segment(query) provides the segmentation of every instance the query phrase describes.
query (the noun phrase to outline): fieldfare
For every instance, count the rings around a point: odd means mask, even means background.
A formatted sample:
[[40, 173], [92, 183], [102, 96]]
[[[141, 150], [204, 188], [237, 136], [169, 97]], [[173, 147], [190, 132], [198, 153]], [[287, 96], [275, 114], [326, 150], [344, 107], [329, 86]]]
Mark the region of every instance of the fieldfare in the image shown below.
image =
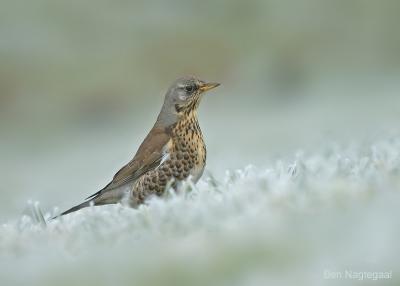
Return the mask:
[[183, 180], [190, 179], [195, 184], [202, 175], [206, 161], [206, 148], [197, 118], [197, 110], [203, 93], [218, 86], [220, 83], [207, 83], [194, 77], [184, 77], [177, 80], [171, 85], [166, 94], [163, 106], [153, 127], [139, 148], [133, 159], [116, 173], [111, 182], [98, 192], [90, 196], [82, 203], [69, 209], [60, 215], [64, 215], [92, 205], [99, 205], [112, 204], [120, 202], [135, 207], [141, 204], [152, 195], [162, 195], [169, 185], [177, 191]]

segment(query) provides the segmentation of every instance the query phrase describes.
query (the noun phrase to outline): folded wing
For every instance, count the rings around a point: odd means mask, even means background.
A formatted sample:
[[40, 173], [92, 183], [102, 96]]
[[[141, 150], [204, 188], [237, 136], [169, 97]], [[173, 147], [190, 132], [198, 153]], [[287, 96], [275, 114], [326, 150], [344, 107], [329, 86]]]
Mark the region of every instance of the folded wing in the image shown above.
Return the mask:
[[144, 174], [158, 167], [162, 162], [163, 158], [165, 158], [165, 154], [170, 146], [170, 138], [163, 128], [154, 127], [150, 132], [141, 145], [133, 159], [115, 174], [112, 181], [100, 191], [88, 197], [87, 200], [90, 200], [103, 194], [129, 183], [133, 182], [139, 178]]

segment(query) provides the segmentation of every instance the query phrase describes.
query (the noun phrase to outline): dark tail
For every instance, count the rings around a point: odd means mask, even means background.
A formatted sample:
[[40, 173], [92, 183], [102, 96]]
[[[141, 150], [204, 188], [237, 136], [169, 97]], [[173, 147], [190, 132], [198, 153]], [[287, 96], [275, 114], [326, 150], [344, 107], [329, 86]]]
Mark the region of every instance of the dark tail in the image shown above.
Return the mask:
[[93, 201], [86, 201], [69, 209], [65, 211], [59, 215], [53, 217], [50, 219], [55, 219], [61, 216], [77, 211], [83, 208], [91, 206], [91, 202]]
[[60, 214], [60, 216], [68, 214], [74, 212], [83, 208], [88, 207], [91, 205], [91, 201], [86, 201], [82, 203], [67, 210]]
[[54, 219], [64, 215], [77, 211], [83, 208], [88, 207], [92, 205], [99, 205], [114, 204], [120, 202], [126, 193], [123, 189], [114, 189], [114, 190], [106, 192], [99, 191], [91, 196], [84, 202], [65, 211], [59, 215], [56, 216], [51, 219]]

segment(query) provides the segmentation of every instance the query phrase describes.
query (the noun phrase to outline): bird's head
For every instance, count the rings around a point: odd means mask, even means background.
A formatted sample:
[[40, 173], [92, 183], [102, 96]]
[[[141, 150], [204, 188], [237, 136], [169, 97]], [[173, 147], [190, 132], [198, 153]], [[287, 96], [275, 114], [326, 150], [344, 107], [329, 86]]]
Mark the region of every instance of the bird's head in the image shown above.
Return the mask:
[[170, 87], [166, 94], [164, 104], [162, 109], [160, 113], [158, 121], [163, 121], [167, 125], [175, 123], [185, 116], [191, 113], [196, 111], [199, 105], [202, 96], [205, 92], [214, 88], [220, 85], [219, 83], [207, 83], [192, 76], [178, 78]]

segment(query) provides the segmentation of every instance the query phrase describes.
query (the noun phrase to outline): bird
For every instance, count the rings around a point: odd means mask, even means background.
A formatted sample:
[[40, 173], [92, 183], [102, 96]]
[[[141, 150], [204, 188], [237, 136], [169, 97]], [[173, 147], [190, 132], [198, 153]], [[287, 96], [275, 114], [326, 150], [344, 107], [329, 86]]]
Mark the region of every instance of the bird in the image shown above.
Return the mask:
[[83, 203], [77, 205], [63, 212], [54, 218], [74, 212], [86, 207], [120, 203], [135, 208], [144, 203], [150, 196], [162, 196], [166, 189], [171, 187], [177, 192], [185, 180], [190, 180], [195, 184], [203, 174], [206, 162], [206, 147], [198, 120], [198, 108], [204, 93], [219, 86], [218, 82], [205, 82], [193, 76], [185, 76], [174, 81], [165, 94], [164, 102], [154, 125], [138, 149], [132, 160], [125, 165], [114, 175], [112, 180], [102, 189], [85, 199]]

